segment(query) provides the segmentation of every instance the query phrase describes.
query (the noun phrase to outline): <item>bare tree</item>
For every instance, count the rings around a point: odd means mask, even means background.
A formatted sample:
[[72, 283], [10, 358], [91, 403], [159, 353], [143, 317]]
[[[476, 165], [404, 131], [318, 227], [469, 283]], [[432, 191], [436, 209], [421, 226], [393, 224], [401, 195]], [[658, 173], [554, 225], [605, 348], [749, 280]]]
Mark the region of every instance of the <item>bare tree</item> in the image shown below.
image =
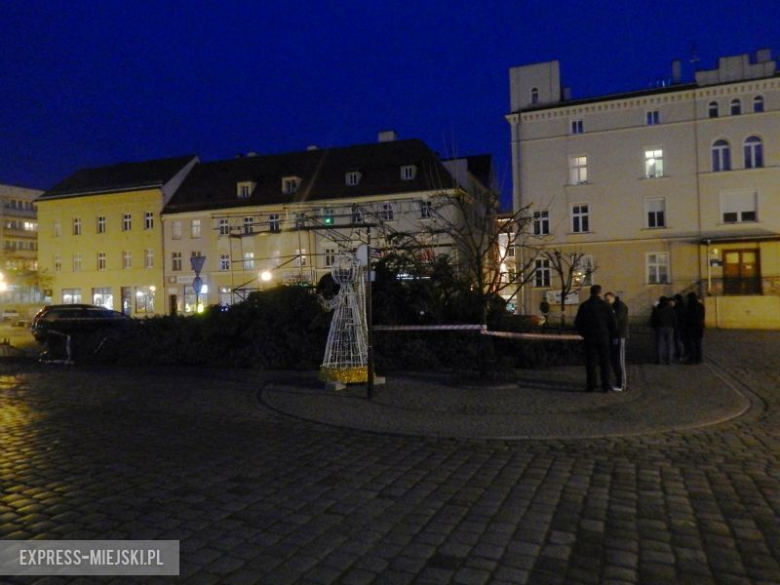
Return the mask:
[[548, 261], [551, 269], [558, 279], [560, 296], [561, 326], [565, 325], [565, 306], [568, 295], [578, 292], [589, 280], [596, 267], [585, 265], [584, 261], [585, 255], [578, 252], [563, 252], [558, 249], [550, 249], [541, 251], [542, 257]]

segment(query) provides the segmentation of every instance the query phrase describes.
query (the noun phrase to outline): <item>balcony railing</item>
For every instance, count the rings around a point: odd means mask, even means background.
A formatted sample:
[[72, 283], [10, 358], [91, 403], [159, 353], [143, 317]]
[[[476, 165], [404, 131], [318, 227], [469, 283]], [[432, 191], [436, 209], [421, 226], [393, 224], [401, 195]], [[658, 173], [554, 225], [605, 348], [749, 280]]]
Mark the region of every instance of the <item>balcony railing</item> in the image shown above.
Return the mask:
[[709, 294], [713, 296], [750, 296], [761, 295], [780, 296], [780, 276], [759, 276], [757, 277], [726, 277], [712, 278], [710, 287]]

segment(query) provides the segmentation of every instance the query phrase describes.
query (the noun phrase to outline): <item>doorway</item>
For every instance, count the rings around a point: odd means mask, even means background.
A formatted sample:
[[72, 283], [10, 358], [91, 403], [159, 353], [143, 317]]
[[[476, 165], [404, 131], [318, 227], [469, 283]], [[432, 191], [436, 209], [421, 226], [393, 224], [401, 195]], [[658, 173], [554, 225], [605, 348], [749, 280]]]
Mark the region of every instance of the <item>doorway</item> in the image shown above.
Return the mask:
[[723, 272], [724, 276], [724, 295], [762, 295], [762, 289], [760, 265], [760, 251], [756, 249], [744, 249], [742, 250], [724, 250]]

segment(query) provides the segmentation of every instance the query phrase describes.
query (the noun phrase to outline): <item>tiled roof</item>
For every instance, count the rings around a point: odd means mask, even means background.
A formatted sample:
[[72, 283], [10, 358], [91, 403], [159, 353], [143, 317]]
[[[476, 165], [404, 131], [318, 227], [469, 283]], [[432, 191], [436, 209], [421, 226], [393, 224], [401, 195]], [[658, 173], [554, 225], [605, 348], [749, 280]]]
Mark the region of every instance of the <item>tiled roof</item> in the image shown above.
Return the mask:
[[188, 164], [196, 156], [190, 155], [179, 157], [169, 158], [138, 162], [129, 162], [108, 166], [78, 170], [52, 188], [44, 192], [37, 200], [44, 200], [107, 192], [118, 192], [145, 187], [162, 186], [172, 178]]
[[[165, 208], [167, 213], [219, 208], [305, 202], [303, 201], [390, 195], [440, 189], [450, 189], [454, 187], [453, 179], [439, 161], [438, 156], [421, 140], [412, 139], [334, 148], [328, 148], [272, 155], [252, 156], [197, 164]], [[299, 177], [300, 184], [295, 194], [285, 194], [282, 190], [282, 180], [286, 177]], [[249, 198], [237, 198], [237, 183], [247, 181], [256, 185]], [[415, 165], [417, 169], [415, 179], [406, 180], [401, 179], [401, 168], [405, 165]], [[347, 173], [354, 171], [361, 173], [359, 185], [347, 186], [345, 178]]]

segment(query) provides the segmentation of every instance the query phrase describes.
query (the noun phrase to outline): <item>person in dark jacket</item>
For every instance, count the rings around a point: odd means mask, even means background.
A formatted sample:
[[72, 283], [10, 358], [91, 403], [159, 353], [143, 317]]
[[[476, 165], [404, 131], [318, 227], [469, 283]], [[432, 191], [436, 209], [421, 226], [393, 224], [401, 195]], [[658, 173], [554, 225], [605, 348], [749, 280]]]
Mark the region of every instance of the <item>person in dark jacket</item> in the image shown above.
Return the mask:
[[625, 360], [626, 342], [628, 335], [628, 309], [618, 296], [611, 292], [605, 294], [605, 298], [611, 306], [615, 316], [616, 324], [616, 330], [615, 334], [611, 340], [610, 351], [612, 366], [616, 383], [613, 389], [616, 391], [625, 391], [627, 387]]
[[683, 361], [687, 358], [684, 341], [686, 324], [686, 307], [684, 303], [682, 295], [678, 294], [673, 296], [674, 304], [674, 309], [677, 316], [677, 324], [674, 331], [674, 340], [675, 358], [679, 361]]
[[673, 363], [674, 349], [674, 330], [677, 323], [677, 316], [674, 309], [674, 300], [661, 297], [658, 305], [654, 311], [653, 316], [653, 326], [655, 330], [656, 339], [657, 361], [658, 364], [667, 365]]
[[583, 337], [585, 354], [587, 383], [587, 391], [592, 392], [596, 390], [597, 368], [597, 363], [600, 370], [601, 387], [604, 392], [608, 392], [612, 390], [610, 382], [610, 340], [616, 333], [616, 323], [615, 316], [609, 304], [601, 298], [601, 286], [595, 285], [590, 288], [590, 298], [580, 305], [575, 320], [575, 327], [578, 333]]
[[695, 364], [702, 362], [702, 342], [705, 325], [705, 308], [695, 293], [691, 292], [687, 296], [685, 338], [688, 349], [688, 363]]

